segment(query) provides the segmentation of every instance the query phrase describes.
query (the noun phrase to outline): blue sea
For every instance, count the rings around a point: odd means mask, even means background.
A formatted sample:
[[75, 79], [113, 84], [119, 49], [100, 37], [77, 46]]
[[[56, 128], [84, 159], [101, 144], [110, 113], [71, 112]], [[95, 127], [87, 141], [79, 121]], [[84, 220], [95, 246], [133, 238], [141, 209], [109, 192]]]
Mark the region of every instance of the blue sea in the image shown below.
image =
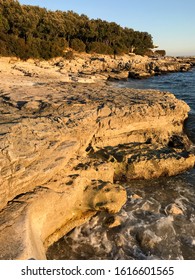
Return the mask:
[[148, 79], [144, 79], [140, 80], [130, 79], [126, 82], [120, 82], [119, 85], [121, 87], [126, 87], [138, 89], [158, 89], [162, 91], [168, 91], [174, 93], [177, 98], [185, 101], [189, 105], [191, 109], [188, 120], [187, 119], [186, 125], [187, 133], [189, 133], [192, 141], [195, 142], [195, 68], [192, 68], [192, 70], [185, 72], [181, 72], [168, 74], [159, 76], [155, 76]]
[[[195, 168], [180, 175], [150, 180], [137, 180], [124, 185], [128, 194], [128, 201], [117, 215], [112, 216], [106, 213], [101, 213], [92, 218], [89, 222], [73, 230], [50, 247], [47, 254], [48, 259], [86, 259], [147, 260], [195, 260]], [[188, 119], [185, 124], [185, 130], [192, 142], [195, 143], [195, 68], [190, 71], [183, 73], [175, 73], [152, 77], [148, 79], [140, 80], [134, 80], [130, 79], [125, 82], [119, 82], [116, 86], [140, 89], [157, 89], [174, 93], [176, 97], [185, 101], [191, 108]], [[108, 225], [110, 220], [120, 220], [120, 225], [111, 229]], [[171, 215], [170, 210], [174, 207], [179, 210], [179, 215]]]

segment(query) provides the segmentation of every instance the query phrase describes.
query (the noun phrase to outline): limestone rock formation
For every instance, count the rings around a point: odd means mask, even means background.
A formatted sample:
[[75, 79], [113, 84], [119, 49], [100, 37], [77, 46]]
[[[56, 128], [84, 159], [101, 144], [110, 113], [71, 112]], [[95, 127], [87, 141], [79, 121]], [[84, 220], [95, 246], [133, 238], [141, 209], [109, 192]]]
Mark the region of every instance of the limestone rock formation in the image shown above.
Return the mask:
[[183, 124], [188, 115], [189, 107], [182, 101], [178, 100], [170, 93], [151, 90], [140, 90], [115, 88], [101, 84], [90, 84], [66, 83], [62, 74], [56, 72], [56, 68], [43, 71], [41, 67], [29, 68], [28, 63], [16, 62], [15, 66], [4, 59], [0, 69], [2, 77], [0, 84], [0, 109], [1, 113], [0, 128], [0, 259], [44, 259], [46, 248], [76, 226], [84, 222], [98, 211], [107, 211], [111, 213], [115, 213], [120, 210], [126, 200], [126, 193], [120, 182], [137, 178], [151, 178], [165, 175], [173, 175], [194, 166], [195, 156], [190, 151], [190, 142], [183, 131]]
[[[136, 55], [132, 54], [114, 57], [109, 55], [104, 55], [80, 53], [75, 52], [74, 56], [71, 60], [65, 59], [61, 57], [53, 59], [49, 61], [42, 61], [30, 59], [25, 62], [15, 58], [1, 58], [2, 67], [7, 68], [8, 72], [11, 73], [22, 76], [47, 79], [58, 80], [65, 82], [72, 82], [89, 83], [100, 82], [108, 80], [112, 81], [119, 80], [125, 80], [129, 77], [139, 79], [171, 72], [184, 72], [189, 70], [195, 63], [195, 59], [191, 58], [158, 57], [152, 57]], [[6, 65], [8, 61], [10, 65]]]

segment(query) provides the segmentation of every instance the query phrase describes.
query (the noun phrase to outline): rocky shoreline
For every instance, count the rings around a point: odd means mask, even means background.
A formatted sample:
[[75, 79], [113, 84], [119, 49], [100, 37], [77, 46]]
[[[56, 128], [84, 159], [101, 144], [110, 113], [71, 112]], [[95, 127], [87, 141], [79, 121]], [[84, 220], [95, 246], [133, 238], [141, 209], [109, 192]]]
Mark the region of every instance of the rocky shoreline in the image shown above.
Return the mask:
[[[114, 88], [104, 83], [109, 79], [118, 79], [125, 75], [129, 76], [136, 67], [136, 73], [145, 73], [144, 67], [148, 67], [148, 58], [136, 57], [136, 62], [127, 68], [131, 56], [115, 59], [109, 57], [83, 58], [67, 61], [59, 58], [49, 62], [43, 61], [30, 61], [24, 62], [11, 58], [0, 58], [0, 107], [1, 113], [0, 128], [0, 145], [1, 149], [0, 158], [0, 198], [0, 259], [46, 259], [45, 252], [50, 245], [76, 226], [86, 221], [98, 211], [107, 211], [114, 214], [119, 211], [126, 201], [126, 192], [121, 185], [122, 182], [140, 178], [147, 179], [162, 176], [171, 176], [194, 167], [195, 156], [191, 151], [191, 144], [183, 130], [184, 121], [188, 117], [189, 107], [170, 93], [151, 90], [139, 90]], [[163, 67], [167, 67], [168, 71], [185, 71], [191, 68], [193, 64], [193, 60], [175, 60], [174, 67], [169, 64], [161, 64], [161, 72], [165, 71]], [[108, 59], [113, 61], [108, 67]]]
[[17, 75], [20, 71], [22, 75], [33, 77], [47, 77], [54, 79], [61, 79], [65, 82], [95, 83], [117, 80], [126, 80], [130, 78], [140, 79], [173, 72], [185, 72], [190, 70], [195, 64], [195, 58], [193, 57], [186, 58], [164, 57], [151, 57], [132, 54], [114, 57], [112, 56], [106, 55], [79, 53], [75, 53], [71, 59], [57, 58], [47, 61], [43, 61], [30, 59], [24, 62], [16, 58], [1, 58], [1, 62], [3, 62], [11, 64], [11, 69], [13, 73], [16, 69]]

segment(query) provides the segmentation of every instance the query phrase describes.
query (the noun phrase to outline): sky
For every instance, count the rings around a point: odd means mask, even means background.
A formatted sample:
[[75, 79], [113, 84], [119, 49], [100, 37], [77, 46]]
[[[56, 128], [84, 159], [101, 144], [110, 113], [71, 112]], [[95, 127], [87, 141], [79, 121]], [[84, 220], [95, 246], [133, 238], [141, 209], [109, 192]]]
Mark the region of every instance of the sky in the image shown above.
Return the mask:
[[90, 18], [106, 20], [110, 22], [115, 22], [123, 27], [133, 28], [135, 30], [147, 32], [152, 35], [154, 44], [158, 46], [162, 49], [166, 50], [167, 55], [171, 55], [175, 56], [182, 55], [195, 55], [195, 0], [43, 0], [39, 1], [35, 0], [19, 0], [20, 4], [34, 5], [46, 8], [50, 10], [60, 10], [64, 11], [71, 10], [79, 14], [85, 14]]

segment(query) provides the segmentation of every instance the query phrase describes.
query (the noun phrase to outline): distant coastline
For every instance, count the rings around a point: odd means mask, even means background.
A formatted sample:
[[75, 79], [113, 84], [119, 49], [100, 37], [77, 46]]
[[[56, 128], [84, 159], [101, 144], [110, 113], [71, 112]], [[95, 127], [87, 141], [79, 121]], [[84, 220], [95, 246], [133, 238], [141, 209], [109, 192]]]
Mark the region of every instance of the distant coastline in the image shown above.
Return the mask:
[[[141, 79], [173, 72], [182, 72], [189, 71], [195, 64], [195, 57], [168, 57], [152, 56], [152, 57], [136, 55], [132, 53], [114, 56], [113, 55], [93, 54], [82, 53], [71, 50], [72, 53], [71, 59], [66, 59], [62, 57], [59, 57], [48, 60], [30, 59], [23, 61], [16, 57], [2, 57], [1, 59], [10, 63], [13, 67], [26, 75], [33, 76], [39, 75], [41, 70], [45, 74], [51, 70], [54, 76], [61, 77], [64, 81], [69, 82], [92, 83], [100, 83], [110, 81], [127, 80], [128, 78]], [[70, 49], [66, 51], [68, 53]]]

